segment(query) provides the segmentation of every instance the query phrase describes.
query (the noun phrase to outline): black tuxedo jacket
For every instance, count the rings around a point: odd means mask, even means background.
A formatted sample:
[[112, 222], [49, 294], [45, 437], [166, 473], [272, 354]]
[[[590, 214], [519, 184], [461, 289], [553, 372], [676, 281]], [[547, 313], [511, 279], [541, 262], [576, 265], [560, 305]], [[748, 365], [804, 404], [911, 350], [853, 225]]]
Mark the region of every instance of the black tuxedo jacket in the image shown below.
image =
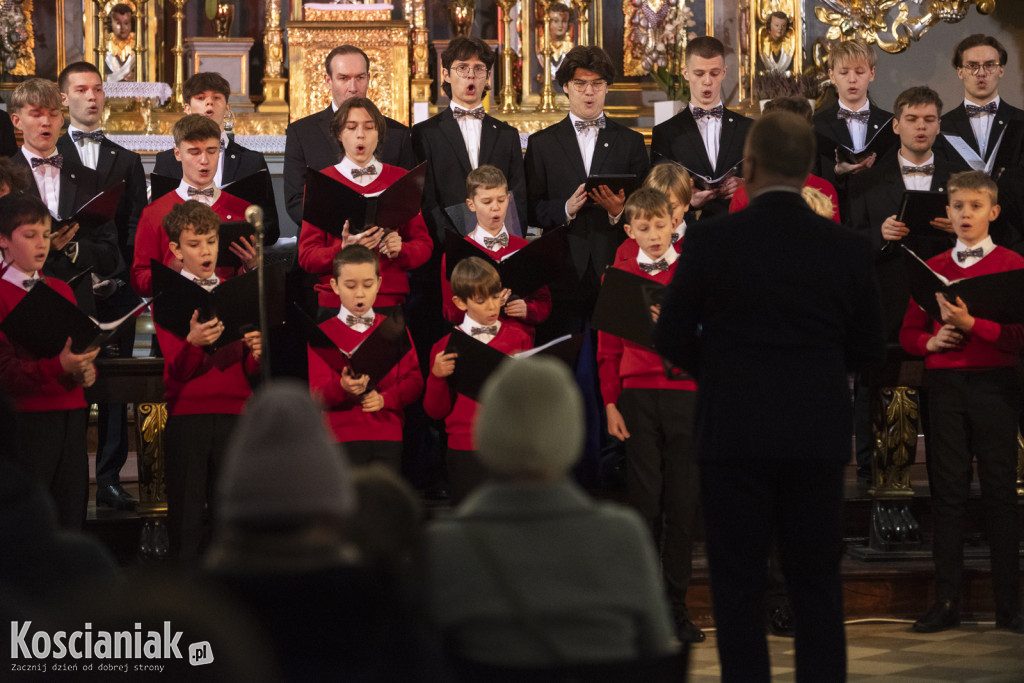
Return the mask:
[[[273, 245], [281, 235], [273, 186], [267, 163], [263, 154], [246, 148], [231, 140], [224, 151], [224, 167], [222, 177], [222, 185], [247, 177], [262, 170], [267, 170], [265, 193], [266, 201], [262, 206], [264, 212], [265, 246]], [[157, 153], [153, 172], [167, 177], [182, 178], [181, 162], [175, 159], [174, 150], [170, 149]]]
[[[112, 221], [95, 229], [89, 237], [74, 238], [78, 245], [78, 255], [74, 263], [63, 252], [51, 251], [44, 266], [44, 274], [66, 280], [92, 266], [93, 272], [101, 278], [120, 277], [126, 269], [117, 241], [117, 229]], [[96, 172], [82, 166], [74, 159], [65, 157], [60, 174], [61, 179], [58, 203], [58, 213], [61, 219], [70, 218], [79, 209], [102, 190]], [[31, 167], [24, 154], [19, 152], [12, 157], [15, 162], [22, 165], [31, 171]], [[43, 200], [33, 175], [27, 191]]]
[[[552, 228], [566, 224], [565, 206], [567, 199], [588, 179], [572, 121], [567, 115], [563, 120], [530, 136], [525, 159], [529, 225], [544, 228]], [[615, 250], [625, 237], [622, 225], [610, 225], [606, 210], [588, 201], [569, 225], [568, 239], [572, 266], [577, 277], [582, 277], [589, 263], [599, 276], [612, 261]], [[589, 174], [636, 174], [640, 182], [646, 177], [650, 165], [642, 135], [610, 119], [606, 119], [606, 127], [599, 130]]]
[[[118, 236], [118, 243], [125, 263], [131, 262], [133, 253], [135, 232], [142, 210], [148, 202], [145, 174], [140, 155], [105, 138], [101, 142], [95, 171], [100, 191], [105, 190], [122, 181], [126, 184], [115, 219]], [[77, 165], [83, 165], [78, 150], [69, 133], [66, 133], [59, 138], [57, 145], [59, 152], [67, 159], [72, 159]]]
[[[330, 125], [334, 115], [333, 107], [329, 105], [326, 109], [293, 122], [287, 128], [284, 167], [284, 192], [287, 213], [297, 225], [301, 225], [303, 196], [306, 167], [321, 170], [338, 163], [342, 154], [339, 142], [330, 134]], [[387, 128], [384, 139], [384, 146], [380, 159], [384, 163], [410, 170], [416, 163], [411, 141], [411, 135], [408, 127], [385, 116]]]
[[[1011, 105], [1001, 99], [991, 126], [984, 159], [988, 161], [994, 146], [1005, 129], [1006, 133], [998, 151], [994, 169], [1003, 169], [1020, 165], [1024, 146], [1024, 111]], [[975, 152], [980, 153], [979, 145], [966, 112], [966, 104], [962, 101], [959, 106], [947, 112], [941, 119], [941, 133], [960, 136]], [[966, 161], [940, 136], [936, 146], [946, 159], [966, 165]]]
[[[447, 207], [466, 202], [466, 179], [472, 168], [461, 130], [449, 107], [433, 117], [412, 127], [412, 143], [418, 162], [428, 161], [423, 200], [423, 213], [435, 237], [439, 237], [447, 225], [443, 212]], [[518, 131], [511, 126], [486, 114], [482, 122], [478, 165], [492, 164], [504, 173], [515, 201], [520, 225], [526, 230], [527, 202], [522, 148]]]
[[695, 452], [698, 461], [802, 458], [846, 462], [849, 458], [851, 408], [846, 374], [880, 361], [884, 350], [878, 288], [871, 268], [872, 250], [866, 240], [813, 213], [798, 193], [772, 192], [754, 198], [746, 210], [688, 226], [676, 271], [664, 298], [655, 337], [657, 349], [664, 357], [694, 375], [698, 385], [695, 421]]
[[[753, 120], [727, 109], [723, 113], [718, 159], [714, 160], [709, 159], [700, 131], [688, 106], [670, 119], [654, 127], [652, 131], [651, 151], [654, 162], [658, 163], [658, 156], [680, 163], [690, 170], [713, 179], [719, 177], [742, 160], [745, 139]], [[717, 215], [728, 213], [729, 199], [717, 198], [706, 203], [701, 209], [701, 220]]]
[[5, 156], [10, 157], [15, 155], [19, 150], [16, 139], [13, 125], [8, 114], [4, 112], [0, 114], [0, 156]]
[[[953, 247], [957, 237], [936, 231], [934, 235], [909, 235], [898, 243], [884, 241], [881, 236], [881, 224], [890, 216], [898, 213], [905, 187], [896, 150], [891, 150], [886, 156], [876, 161], [872, 168], [853, 175], [849, 183], [850, 220], [846, 225], [869, 239], [877, 254], [876, 269], [878, 280], [881, 287], [886, 330], [889, 341], [898, 342], [898, 333], [910, 299], [910, 290], [898, 244], [904, 244], [925, 261]], [[967, 169], [961, 165], [949, 162], [935, 154], [935, 169], [930, 189], [934, 191], [944, 191], [951, 174]]]
[[[892, 127], [892, 114], [871, 103], [866, 138], [872, 141], [868, 148], [877, 154], [876, 161], [881, 159], [892, 149], [898, 146], [899, 141]], [[815, 133], [845, 146], [852, 147], [853, 143], [846, 122], [838, 118], [839, 102], [831, 106], [816, 112], [813, 119]], [[828, 180], [836, 188], [840, 198], [841, 215], [849, 178], [849, 174], [839, 177], [835, 173], [836, 160], [830, 150], [819, 149], [813, 173]]]

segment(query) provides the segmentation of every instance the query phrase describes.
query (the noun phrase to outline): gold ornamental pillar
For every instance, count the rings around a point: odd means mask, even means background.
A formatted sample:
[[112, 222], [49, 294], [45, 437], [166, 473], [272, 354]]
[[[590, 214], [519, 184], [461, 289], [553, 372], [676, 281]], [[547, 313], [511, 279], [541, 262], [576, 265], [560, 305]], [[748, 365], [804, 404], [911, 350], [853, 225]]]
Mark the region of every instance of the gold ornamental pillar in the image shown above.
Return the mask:
[[285, 99], [285, 91], [287, 84], [287, 79], [282, 77], [282, 67], [284, 58], [283, 45], [283, 33], [280, 27], [280, 0], [266, 0], [265, 17], [266, 27], [264, 32], [265, 74], [262, 80], [264, 87], [264, 101], [258, 106], [258, 112], [262, 114], [279, 113], [289, 114], [289, 106]]
[[498, 112], [506, 115], [516, 113], [521, 109], [516, 102], [516, 93], [513, 84], [513, 61], [515, 53], [510, 44], [511, 28], [511, 11], [519, 0], [496, 0], [501, 10], [504, 27], [503, 39], [504, 43], [503, 50], [501, 104]]
[[577, 11], [579, 29], [577, 39], [577, 44], [581, 46], [589, 46], [589, 27], [590, 19], [589, 15], [591, 6], [593, 0], [571, 0], [572, 7]]
[[430, 51], [428, 45], [428, 31], [426, 27], [425, 13], [425, 0], [406, 0], [406, 18], [411, 20], [411, 33], [413, 71], [410, 83], [410, 97], [412, 103], [429, 103], [432, 80], [429, 76]]
[[176, 31], [175, 44], [172, 50], [174, 56], [175, 68], [173, 95], [166, 108], [168, 111], [183, 112], [184, 53], [183, 36], [183, 21], [184, 17], [183, 8], [186, 0], [172, 0], [175, 9], [174, 18], [176, 25]]
[[543, 51], [544, 59], [544, 65], [543, 84], [540, 96], [540, 101], [535, 110], [538, 113], [550, 113], [559, 111], [559, 107], [554, 102], [554, 92], [551, 75], [551, 66], [553, 54], [549, 32], [550, 26], [550, 10], [553, 0], [537, 0], [537, 6], [543, 11], [543, 33], [544, 47]]

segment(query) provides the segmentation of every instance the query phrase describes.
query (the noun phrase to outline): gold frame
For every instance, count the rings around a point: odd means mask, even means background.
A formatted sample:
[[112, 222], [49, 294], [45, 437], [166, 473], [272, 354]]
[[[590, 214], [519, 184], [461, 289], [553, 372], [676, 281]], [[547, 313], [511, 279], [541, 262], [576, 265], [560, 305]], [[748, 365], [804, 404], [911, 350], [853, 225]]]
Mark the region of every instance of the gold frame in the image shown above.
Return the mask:
[[[169, 82], [162, 54], [163, 41], [156, 38], [162, 35], [163, 26], [161, 21], [165, 0], [131, 0], [130, 4], [140, 7], [136, 19], [137, 53], [143, 53], [143, 58], [137, 62], [137, 81], [160, 82]], [[95, 9], [96, 0], [88, 0], [83, 14], [84, 32], [86, 43], [84, 47], [84, 60], [94, 64], [103, 74], [103, 63], [97, 63], [97, 53], [103, 51], [103, 44], [96, 44], [98, 27], [96, 26]], [[118, 0], [104, 0], [98, 4], [105, 6], [117, 4]], [[143, 31], [142, 17], [144, 12], [145, 28]]]

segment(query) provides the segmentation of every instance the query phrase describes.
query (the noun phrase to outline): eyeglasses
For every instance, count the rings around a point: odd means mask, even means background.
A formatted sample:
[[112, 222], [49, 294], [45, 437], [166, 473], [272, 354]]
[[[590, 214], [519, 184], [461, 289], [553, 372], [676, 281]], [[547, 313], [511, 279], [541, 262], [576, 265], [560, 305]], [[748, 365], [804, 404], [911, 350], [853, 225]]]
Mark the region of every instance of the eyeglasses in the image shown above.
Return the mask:
[[976, 75], [982, 70], [986, 73], [991, 73], [1002, 65], [996, 61], [990, 61], [982, 64], [970, 62], [963, 64], [962, 68], [972, 75]]
[[468, 65], [463, 65], [454, 66], [453, 70], [460, 76], [466, 78], [480, 78], [485, 77], [489, 70], [484, 66], [477, 65], [472, 67]]
[[608, 82], [603, 79], [597, 79], [589, 81], [576, 79], [568, 81], [576, 92], [581, 93], [585, 92], [589, 86], [593, 86], [594, 92], [602, 92], [607, 88]]

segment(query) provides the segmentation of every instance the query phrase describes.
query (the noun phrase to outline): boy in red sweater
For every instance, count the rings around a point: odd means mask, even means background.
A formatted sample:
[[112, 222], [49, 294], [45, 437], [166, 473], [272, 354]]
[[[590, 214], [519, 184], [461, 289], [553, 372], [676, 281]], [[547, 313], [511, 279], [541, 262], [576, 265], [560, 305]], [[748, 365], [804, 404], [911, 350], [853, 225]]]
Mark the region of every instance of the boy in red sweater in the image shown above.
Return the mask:
[[[996, 607], [996, 626], [1024, 634], [1024, 617], [1019, 608], [1019, 521], [1015, 483], [1016, 477], [1019, 392], [1015, 371], [1024, 341], [1024, 326], [1002, 324], [973, 317], [959, 296], [954, 303], [936, 293], [943, 322], [935, 322], [913, 300], [908, 307], [899, 339], [905, 351], [925, 357], [925, 384], [929, 393], [929, 437], [932, 441], [927, 465], [935, 520], [933, 556], [936, 568], [936, 601], [930, 611], [913, 625], [915, 631], [929, 633], [959, 626], [959, 602], [963, 565], [963, 538], [972, 474], [972, 458], [977, 459], [987, 536], [990, 547], [993, 590]], [[953, 175], [948, 182], [949, 204], [947, 211], [958, 239], [956, 247], [927, 261], [930, 268], [951, 280], [973, 277], [1024, 268], [1024, 258], [993, 243], [987, 227], [999, 214], [996, 184], [983, 172], [971, 171]]]
[[[5, 444], [7, 450], [28, 473], [40, 481], [50, 492], [56, 504], [59, 522], [63, 528], [81, 530], [86, 514], [88, 491], [88, 466], [86, 436], [88, 414], [82, 388], [95, 382], [96, 373], [93, 361], [100, 349], [94, 348], [80, 354], [72, 353], [70, 338], [58, 356], [37, 360], [14, 346], [0, 332], [0, 387], [14, 398], [19, 415], [19, 444]], [[17, 193], [0, 197], [0, 245], [5, 257], [0, 283], [0, 320], [5, 319], [33, 286], [49, 286], [74, 303], [72, 291], [63, 281], [41, 275], [41, 271], [50, 249], [50, 216], [46, 205], [33, 195]]]
[[[311, 393], [324, 405], [325, 418], [337, 442], [343, 444], [343, 451], [354, 465], [362, 465], [380, 460], [396, 472], [401, 472], [403, 409], [422, 395], [423, 381], [410, 335], [410, 349], [375, 387], [368, 389], [368, 375], [354, 376], [347, 366], [340, 375], [312, 350], [308, 354]], [[340, 300], [340, 312], [319, 326], [341, 350], [351, 354], [387, 317], [372, 310], [381, 282], [378, 257], [369, 248], [356, 244], [341, 249], [334, 258], [331, 287]]]
[[[466, 178], [467, 206], [477, 217], [477, 228], [466, 236], [466, 240], [488, 253], [489, 257], [497, 261], [516, 252], [529, 244], [526, 239], [510, 234], [505, 227], [505, 218], [509, 205], [509, 192], [506, 178], [499, 168], [485, 164], [470, 172]], [[532, 293], [514, 292], [506, 288], [502, 290], [503, 305], [500, 319], [510, 325], [520, 327], [533, 340], [535, 336], [535, 326], [547, 319], [551, 310], [550, 290], [545, 286]], [[446, 276], [446, 256], [442, 256], [441, 270], [443, 315], [447, 321], [458, 325], [463, 321], [465, 314], [454, 302], [450, 283]]]
[[[473, 424], [479, 403], [454, 391], [446, 379], [455, 372], [457, 353], [445, 353], [451, 335], [445, 335], [431, 350], [432, 365], [426, 384], [423, 405], [428, 416], [437, 420], [444, 419], [448, 437], [447, 462], [451, 502], [456, 505], [476, 486], [486, 478], [487, 473], [476, 457]], [[452, 298], [456, 307], [466, 315], [457, 328], [476, 339], [510, 355], [533, 347], [530, 338], [521, 328], [504, 323], [499, 319], [503, 300], [500, 276], [491, 264], [477, 257], [470, 257], [459, 262], [453, 270], [451, 281]]]
[[[378, 226], [351, 236], [344, 216], [337, 217], [340, 224], [344, 220], [341, 238], [303, 220], [298, 239], [298, 263], [304, 270], [319, 277], [320, 282], [314, 287], [318, 294], [318, 318], [322, 321], [337, 313], [340, 303], [330, 284], [334, 256], [342, 248], [351, 244], [359, 244], [380, 252], [382, 284], [376, 301], [379, 308], [402, 306], [409, 292], [408, 272], [424, 264], [429, 258], [433, 245], [421, 213], [403, 225]], [[376, 196], [405, 174], [405, 169], [379, 162], [379, 156], [383, 149], [386, 119], [368, 98], [356, 97], [347, 100], [339, 106], [331, 123], [331, 133], [344, 151], [339, 164], [320, 170], [326, 175], [365, 195]]]
[[[653, 351], [610, 334], [598, 331], [597, 358], [601, 392], [605, 404], [608, 430], [612, 436], [625, 442], [627, 469], [627, 500], [644, 517], [653, 533], [656, 547], [661, 549], [662, 567], [679, 639], [684, 642], [702, 642], [706, 636], [689, 619], [685, 598], [692, 571], [692, 537], [697, 505], [697, 473], [692, 457], [692, 429], [697, 387], [693, 380], [669, 380], [660, 356]], [[675, 270], [678, 253], [673, 247], [672, 236], [676, 227], [667, 194], [645, 186], [632, 194], [624, 206], [626, 234], [637, 244], [636, 257], [615, 262], [612, 266], [665, 285], [669, 283]]]
[[[676, 253], [680, 252], [686, 228], [685, 214], [689, 211], [693, 188], [692, 180], [688, 171], [681, 165], [672, 163], [670, 164], [660, 164], [653, 167], [644, 182], [643, 187], [649, 187], [663, 193], [668, 197], [673, 229], [671, 241]], [[636, 239], [627, 239], [620, 244], [616, 251], [614, 262], [635, 260], [639, 251]], [[743, 189], [741, 185], [737, 192]]]
[[[183, 339], [156, 325], [157, 338], [164, 357], [164, 382], [168, 417], [164, 434], [168, 507], [168, 528], [172, 554], [182, 559], [198, 558], [203, 539], [203, 510], [209, 501], [227, 441], [251, 393], [248, 378], [258, 374], [262, 339], [258, 331], [249, 332], [245, 338], [209, 354], [202, 348], [217, 341], [225, 329], [217, 317], [200, 323], [198, 310], [192, 314], [188, 336]], [[211, 291], [222, 279], [215, 271], [220, 218], [211, 207], [193, 200], [173, 206], [163, 220], [171, 251], [182, 264], [181, 275]]]
[[[181, 263], [172, 253], [163, 221], [173, 207], [190, 200], [197, 201], [211, 208], [220, 222], [243, 221], [248, 202], [221, 191], [214, 181], [221, 149], [220, 127], [216, 122], [200, 114], [191, 114], [180, 118], [173, 128], [175, 158], [182, 163], [182, 181], [178, 189], [157, 199], [143, 209], [136, 231], [133, 262], [131, 270], [131, 285], [140, 296], [152, 297], [150, 262], [154, 259], [176, 269], [181, 269]], [[256, 266], [255, 250], [249, 240], [243, 237], [230, 246], [231, 251], [250, 269]], [[216, 274], [222, 278], [228, 278], [235, 274], [232, 268], [219, 268]]]

